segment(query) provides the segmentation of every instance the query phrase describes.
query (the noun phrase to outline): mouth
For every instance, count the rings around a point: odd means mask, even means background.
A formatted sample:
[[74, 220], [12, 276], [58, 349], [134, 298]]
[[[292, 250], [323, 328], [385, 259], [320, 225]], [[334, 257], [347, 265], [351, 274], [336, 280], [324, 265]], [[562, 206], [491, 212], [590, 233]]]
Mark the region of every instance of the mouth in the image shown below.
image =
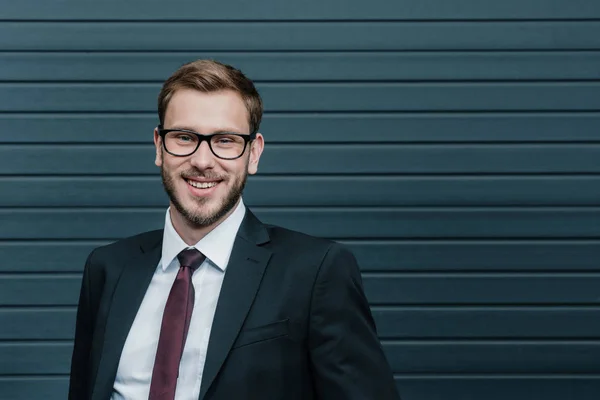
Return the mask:
[[216, 186], [219, 182], [220, 181], [201, 182], [188, 179], [186, 179], [186, 182], [191, 186], [198, 189], [209, 189]]
[[215, 191], [217, 187], [222, 181], [218, 180], [204, 181], [200, 181], [187, 178], [184, 178], [187, 184], [187, 186], [191, 194], [196, 197], [205, 197], [211, 195]]

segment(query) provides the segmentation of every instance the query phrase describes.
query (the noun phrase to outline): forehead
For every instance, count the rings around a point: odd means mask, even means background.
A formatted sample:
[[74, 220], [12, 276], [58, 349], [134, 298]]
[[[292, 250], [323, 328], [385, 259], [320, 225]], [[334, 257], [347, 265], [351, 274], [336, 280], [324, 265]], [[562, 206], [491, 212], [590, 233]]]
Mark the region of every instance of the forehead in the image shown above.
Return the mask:
[[170, 100], [165, 113], [164, 127], [168, 129], [179, 128], [189, 129], [206, 134], [216, 131], [223, 130], [249, 134], [249, 119], [246, 107], [240, 95], [234, 91], [228, 90], [206, 93], [191, 89], [180, 89], [175, 92]]

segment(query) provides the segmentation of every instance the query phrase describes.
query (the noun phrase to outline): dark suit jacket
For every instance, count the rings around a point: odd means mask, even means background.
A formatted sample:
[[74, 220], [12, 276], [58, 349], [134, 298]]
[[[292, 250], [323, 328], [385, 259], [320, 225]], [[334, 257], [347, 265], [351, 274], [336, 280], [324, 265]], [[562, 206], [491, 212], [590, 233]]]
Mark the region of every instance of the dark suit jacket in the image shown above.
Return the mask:
[[[358, 266], [353, 255], [340, 244], [277, 227], [264, 225], [248, 210], [237, 235], [223, 283], [213, 323], [201, 385], [200, 400], [296, 400], [322, 399], [327, 400], [399, 400], [390, 367], [381, 348], [367, 301], [364, 295]], [[89, 256], [85, 267], [77, 315], [75, 341], [72, 359], [69, 394], [69, 400], [109, 400], [123, 346], [140, 304], [161, 256], [162, 230], [144, 233], [94, 250]]]

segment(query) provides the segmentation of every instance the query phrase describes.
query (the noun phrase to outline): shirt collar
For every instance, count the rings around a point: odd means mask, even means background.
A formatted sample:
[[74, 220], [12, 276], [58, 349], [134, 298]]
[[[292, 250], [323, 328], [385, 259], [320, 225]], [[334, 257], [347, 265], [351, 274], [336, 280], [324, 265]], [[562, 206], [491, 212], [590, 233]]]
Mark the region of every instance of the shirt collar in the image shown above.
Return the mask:
[[233, 212], [221, 223], [211, 231], [197, 243], [194, 246], [188, 246], [174, 229], [170, 216], [170, 206], [166, 212], [163, 237], [161, 266], [163, 271], [165, 271], [181, 251], [189, 247], [193, 247], [203, 253], [212, 264], [224, 272], [227, 266], [236, 236], [243, 219], [245, 215], [246, 209], [242, 199], [240, 201]]

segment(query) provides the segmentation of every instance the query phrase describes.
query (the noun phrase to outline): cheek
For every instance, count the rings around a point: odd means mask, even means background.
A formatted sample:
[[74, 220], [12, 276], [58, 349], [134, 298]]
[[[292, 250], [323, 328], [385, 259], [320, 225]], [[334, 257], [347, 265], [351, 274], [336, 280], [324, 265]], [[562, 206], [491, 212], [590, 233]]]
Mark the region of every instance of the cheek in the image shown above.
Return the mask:
[[162, 162], [162, 168], [171, 178], [175, 179], [179, 177], [182, 170], [185, 169], [182, 164], [183, 163], [173, 161], [163, 157]]
[[229, 181], [237, 180], [240, 177], [244, 175], [247, 167], [247, 164], [245, 160], [231, 160], [228, 162], [220, 162], [216, 168], [221, 171], [222, 174], [226, 176]]

